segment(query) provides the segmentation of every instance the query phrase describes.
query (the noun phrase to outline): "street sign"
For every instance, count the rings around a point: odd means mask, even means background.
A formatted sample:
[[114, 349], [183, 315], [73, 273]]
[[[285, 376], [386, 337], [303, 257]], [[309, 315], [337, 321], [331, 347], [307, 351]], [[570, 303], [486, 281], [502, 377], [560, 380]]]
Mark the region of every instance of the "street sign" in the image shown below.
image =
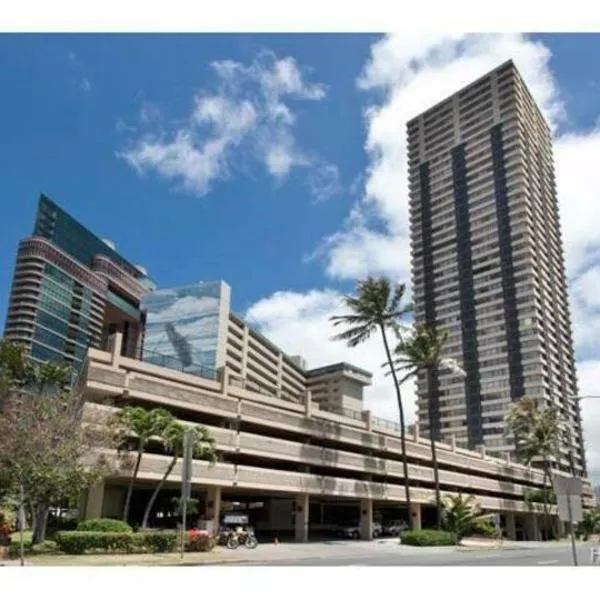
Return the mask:
[[583, 488], [581, 479], [574, 477], [555, 474], [554, 477], [554, 489], [556, 494], [571, 495], [576, 495], [581, 496]]
[[184, 441], [182, 475], [182, 489], [181, 493], [183, 501], [189, 501], [191, 493], [191, 485], [192, 465], [194, 438], [194, 432], [191, 430], [187, 430], [185, 434]]
[[571, 522], [576, 523], [581, 522], [583, 515], [581, 496], [583, 490], [581, 480], [578, 478], [559, 475], [554, 475], [554, 489], [556, 494], [558, 511], [560, 520], [564, 522]]

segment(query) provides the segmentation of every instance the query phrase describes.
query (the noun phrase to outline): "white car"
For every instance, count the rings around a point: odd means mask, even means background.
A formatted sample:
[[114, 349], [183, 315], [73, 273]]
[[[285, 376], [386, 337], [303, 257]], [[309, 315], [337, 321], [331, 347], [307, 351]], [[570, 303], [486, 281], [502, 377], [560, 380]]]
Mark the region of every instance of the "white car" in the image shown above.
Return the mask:
[[[360, 539], [360, 527], [359, 523], [354, 522], [349, 524], [338, 527], [338, 535], [341, 537], [353, 539]], [[381, 524], [377, 522], [374, 522], [372, 528], [372, 537], [375, 538], [381, 537], [383, 530]]]
[[399, 519], [401, 520], [396, 520], [385, 523], [383, 530], [383, 534], [391, 536], [397, 536], [403, 531], [407, 530], [408, 528], [406, 521]]

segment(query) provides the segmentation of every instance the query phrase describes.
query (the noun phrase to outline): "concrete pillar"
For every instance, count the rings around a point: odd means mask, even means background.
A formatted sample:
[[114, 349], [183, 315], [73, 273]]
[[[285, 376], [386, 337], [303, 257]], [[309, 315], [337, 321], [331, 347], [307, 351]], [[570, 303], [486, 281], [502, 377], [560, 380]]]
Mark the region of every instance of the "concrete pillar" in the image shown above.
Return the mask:
[[363, 540], [371, 540], [373, 531], [373, 504], [372, 499], [368, 498], [360, 500], [360, 521], [359, 525], [360, 537]]
[[305, 416], [308, 417], [312, 416], [312, 394], [310, 390], [306, 390], [305, 403]]
[[419, 530], [422, 528], [421, 509], [421, 504], [412, 503], [411, 511], [411, 515], [409, 515], [410, 520], [411, 524], [413, 530]]
[[413, 439], [415, 443], [418, 443], [420, 439], [419, 423], [415, 423], [413, 426]]
[[481, 458], [485, 460], [486, 458], [486, 449], [484, 445], [482, 443], [479, 448]]
[[221, 486], [210, 486], [207, 492], [206, 503], [206, 518], [208, 521], [212, 521], [213, 532], [215, 533], [218, 531], [220, 523], [221, 503]]
[[456, 438], [455, 434], [451, 434], [450, 439], [450, 444], [452, 452], [456, 452]]
[[90, 519], [101, 518], [102, 516], [104, 499], [104, 482], [102, 481], [92, 485], [88, 491], [85, 506], [84, 519]]
[[308, 542], [309, 520], [309, 516], [310, 498], [309, 494], [301, 494], [296, 496], [295, 503], [295, 542], [305, 543]]
[[529, 513], [525, 519], [525, 526], [526, 528], [528, 541], [540, 541], [541, 539], [537, 513]]
[[557, 528], [558, 538], [561, 539], [565, 538], [567, 535], [567, 528], [566, 523], [562, 521], [558, 516], [557, 518]]
[[515, 514], [511, 512], [505, 513], [505, 532], [507, 539], [515, 541], [516, 539], [516, 529]]
[[362, 418], [366, 425], [366, 427], [368, 431], [372, 431], [372, 414], [370, 410], [364, 410], [366, 411], [362, 411]]
[[221, 369], [220, 378], [221, 376], [221, 393], [226, 396], [228, 395], [230, 370], [228, 366], [224, 365]]
[[123, 340], [123, 333], [119, 331], [112, 334], [111, 363], [112, 367], [118, 367], [120, 360], [122, 350]]

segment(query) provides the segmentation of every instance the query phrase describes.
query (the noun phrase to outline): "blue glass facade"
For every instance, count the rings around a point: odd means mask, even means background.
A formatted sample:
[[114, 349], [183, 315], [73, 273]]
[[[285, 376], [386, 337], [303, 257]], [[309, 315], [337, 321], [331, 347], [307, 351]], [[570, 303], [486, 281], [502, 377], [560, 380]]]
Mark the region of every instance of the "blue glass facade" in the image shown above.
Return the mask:
[[48, 263], [45, 266], [40, 286], [31, 353], [32, 357], [41, 360], [58, 360], [78, 363], [82, 360], [88, 347], [100, 341], [92, 339], [89, 328], [92, 298], [91, 291], [55, 266]]
[[222, 296], [221, 281], [195, 284], [175, 289], [158, 290], [145, 296], [141, 306], [146, 312], [146, 324], [143, 349], [143, 359], [147, 362], [205, 376], [214, 376], [217, 368], [217, 357]]

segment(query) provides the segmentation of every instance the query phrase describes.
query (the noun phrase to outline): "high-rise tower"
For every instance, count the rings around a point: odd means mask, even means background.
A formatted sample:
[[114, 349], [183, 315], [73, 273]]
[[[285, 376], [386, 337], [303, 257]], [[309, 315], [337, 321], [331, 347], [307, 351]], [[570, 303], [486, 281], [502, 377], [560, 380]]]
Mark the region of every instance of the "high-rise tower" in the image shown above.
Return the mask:
[[[418, 380], [418, 413], [424, 432], [442, 440], [454, 435], [457, 442], [474, 448], [482, 444], [495, 451], [513, 451], [512, 443], [505, 437], [505, 417], [510, 403], [525, 396], [558, 406], [563, 424], [574, 432], [572, 457], [578, 470], [586, 471], [563, 252], [553, 164], [551, 131], [512, 61], [508, 62], [408, 122], [408, 145], [413, 286], [417, 322], [445, 328], [451, 335], [445, 353], [461, 362], [467, 378], [441, 371], [428, 382], [424, 376]], [[559, 466], [568, 469], [570, 451], [566, 441]]]
[[111, 242], [97, 237], [43, 194], [39, 201], [33, 236], [22, 240], [19, 245], [6, 322], [5, 337], [27, 346], [33, 359], [66, 362], [76, 367], [82, 361], [89, 346], [98, 347], [106, 346], [110, 332], [121, 331], [124, 337], [124, 353], [132, 357], [139, 357], [143, 336], [144, 313], [139, 309], [142, 298], [153, 286], [142, 267], [134, 266], [119, 254]]

